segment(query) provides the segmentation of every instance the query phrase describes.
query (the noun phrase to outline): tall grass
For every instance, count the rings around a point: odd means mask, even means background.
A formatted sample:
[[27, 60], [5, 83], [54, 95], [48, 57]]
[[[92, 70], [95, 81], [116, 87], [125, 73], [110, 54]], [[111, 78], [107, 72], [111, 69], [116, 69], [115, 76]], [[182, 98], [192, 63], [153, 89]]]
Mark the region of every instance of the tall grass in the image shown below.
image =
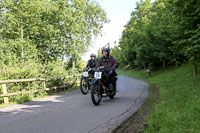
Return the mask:
[[160, 86], [160, 98], [159, 102], [156, 106], [154, 111], [151, 115], [148, 121], [148, 128], [143, 132], [148, 133], [157, 133], [155, 132], [164, 133], [173, 133], [171, 132], [180, 133], [200, 133], [200, 75], [196, 76], [193, 75], [193, 66], [189, 64], [188, 65], [184, 65], [178, 68], [170, 68], [163, 71], [162, 70], [154, 72], [152, 72], [152, 76], [148, 77], [144, 71], [128, 70], [130, 71], [118, 71], [123, 75], [144, 79], [152, 86]]

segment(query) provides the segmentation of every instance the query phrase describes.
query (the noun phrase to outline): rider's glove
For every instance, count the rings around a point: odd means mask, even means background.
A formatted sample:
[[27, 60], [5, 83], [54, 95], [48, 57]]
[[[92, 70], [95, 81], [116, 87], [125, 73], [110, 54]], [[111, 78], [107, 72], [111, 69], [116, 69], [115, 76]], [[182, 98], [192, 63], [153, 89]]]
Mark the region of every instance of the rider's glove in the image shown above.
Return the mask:
[[83, 71], [87, 71], [89, 69], [87, 67], [83, 69]]
[[114, 74], [112, 73], [116, 70], [113, 68], [109, 71], [109, 75]]

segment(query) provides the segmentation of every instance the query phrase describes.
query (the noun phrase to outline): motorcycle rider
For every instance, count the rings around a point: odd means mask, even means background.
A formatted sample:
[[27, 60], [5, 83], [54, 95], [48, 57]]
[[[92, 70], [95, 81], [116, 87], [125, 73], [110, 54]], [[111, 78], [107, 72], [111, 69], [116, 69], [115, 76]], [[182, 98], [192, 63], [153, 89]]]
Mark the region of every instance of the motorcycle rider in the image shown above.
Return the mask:
[[115, 57], [110, 55], [110, 50], [109, 46], [105, 45], [107, 46], [105, 46], [101, 49], [103, 56], [104, 57], [101, 57], [98, 61], [97, 65], [98, 67], [102, 67], [106, 70], [105, 71], [109, 72], [107, 76], [108, 76], [109, 82], [109, 91], [112, 91], [113, 89], [114, 77], [117, 76], [117, 72], [116, 74], [115, 69], [119, 66], [119, 62], [118, 61]]
[[91, 52], [90, 57], [92, 59], [88, 60], [88, 62], [86, 66], [88, 68], [94, 68], [95, 67], [97, 62], [96, 58], [96, 54], [92, 53]]

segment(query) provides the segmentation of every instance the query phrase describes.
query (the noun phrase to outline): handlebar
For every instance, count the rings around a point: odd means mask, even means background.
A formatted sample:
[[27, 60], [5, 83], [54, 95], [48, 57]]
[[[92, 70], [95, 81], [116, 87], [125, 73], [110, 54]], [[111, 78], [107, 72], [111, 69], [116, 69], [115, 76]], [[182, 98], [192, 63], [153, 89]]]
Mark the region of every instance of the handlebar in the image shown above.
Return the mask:
[[103, 72], [107, 72], [111, 70], [106, 70], [104, 66], [100, 66], [100, 67], [89, 68], [87, 67], [82, 70], [85, 71], [94, 71], [99, 72], [99, 71]]
[[106, 71], [104, 67], [94, 67], [96, 68], [92, 68], [92, 70], [97, 72], [101, 71], [102, 72]]
[[90, 71], [92, 69], [87, 67], [82, 70], [84, 71]]

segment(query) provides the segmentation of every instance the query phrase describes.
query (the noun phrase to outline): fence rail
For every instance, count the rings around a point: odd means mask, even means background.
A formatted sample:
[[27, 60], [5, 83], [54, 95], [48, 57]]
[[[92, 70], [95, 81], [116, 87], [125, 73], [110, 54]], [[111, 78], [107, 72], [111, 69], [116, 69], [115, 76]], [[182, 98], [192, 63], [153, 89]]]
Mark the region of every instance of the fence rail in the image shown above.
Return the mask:
[[[36, 90], [24, 91], [18, 92], [8, 93], [8, 91], [7, 84], [12, 83], [30, 82], [38, 81], [43, 82], [43, 90], [47, 91], [55, 89], [66, 88], [70, 86], [68, 85], [66, 85], [65, 82], [66, 79], [75, 78], [76, 78], [76, 84], [78, 79], [81, 75], [71, 75], [73, 76], [69, 76], [57, 78], [45, 79], [47, 78], [39, 78], [23, 79], [7, 80], [0, 80], [0, 85], [2, 85], [2, 90], [3, 94], [0, 94], [0, 97], [3, 97], [4, 99], [4, 104], [9, 104], [9, 96], [13, 96], [22, 94], [35, 93], [39, 91], [40, 90]], [[46, 82], [54, 81], [58, 81], [56, 80], [63, 80], [63, 86], [58, 86], [47, 88], [46, 87]]]

